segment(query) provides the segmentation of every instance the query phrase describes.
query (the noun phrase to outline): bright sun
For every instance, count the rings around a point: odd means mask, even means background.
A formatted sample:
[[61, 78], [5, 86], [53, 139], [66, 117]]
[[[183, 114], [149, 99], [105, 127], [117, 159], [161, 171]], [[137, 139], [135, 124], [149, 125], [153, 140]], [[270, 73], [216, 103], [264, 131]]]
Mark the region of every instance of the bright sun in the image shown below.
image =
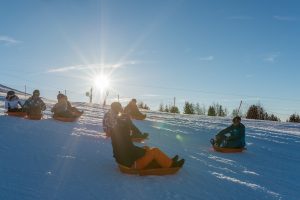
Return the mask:
[[94, 79], [94, 85], [98, 88], [102, 90], [107, 89], [110, 85], [110, 80], [107, 76], [101, 75], [97, 76]]

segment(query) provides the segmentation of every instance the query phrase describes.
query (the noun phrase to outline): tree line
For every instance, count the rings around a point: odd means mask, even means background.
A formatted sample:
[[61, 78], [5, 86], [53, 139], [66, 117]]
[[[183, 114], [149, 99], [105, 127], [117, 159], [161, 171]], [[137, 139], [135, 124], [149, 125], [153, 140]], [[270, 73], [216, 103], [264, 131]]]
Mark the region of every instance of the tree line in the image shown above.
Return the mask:
[[[218, 103], [215, 103], [209, 106], [207, 110], [204, 105], [201, 105], [198, 103], [195, 104], [190, 102], [186, 101], [183, 108], [183, 114], [205, 115], [210, 116], [214, 116], [225, 117], [229, 115], [230, 114], [227, 108], [222, 105]], [[244, 114], [237, 110], [239, 109], [234, 109], [231, 114], [233, 116], [239, 116], [244, 117], [247, 119], [265, 120], [274, 121], [281, 121], [279, 117], [273, 114], [268, 113], [263, 107], [262, 105], [258, 104], [252, 104], [254, 105], [250, 105], [246, 113]], [[159, 106], [159, 112], [177, 113], [179, 114], [180, 112], [178, 107], [174, 105], [170, 106], [171, 105], [165, 105], [161, 103]], [[289, 120], [288, 118], [287, 122], [291, 122], [300, 123], [300, 118], [299, 114], [293, 113], [295, 114], [290, 115]]]

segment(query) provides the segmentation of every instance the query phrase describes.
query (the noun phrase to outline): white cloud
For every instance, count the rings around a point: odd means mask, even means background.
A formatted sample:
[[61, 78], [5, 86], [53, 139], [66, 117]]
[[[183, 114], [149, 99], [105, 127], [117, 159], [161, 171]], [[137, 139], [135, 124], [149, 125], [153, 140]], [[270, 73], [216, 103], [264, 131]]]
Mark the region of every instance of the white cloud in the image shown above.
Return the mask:
[[274, 52], [276, 53], [272, 53], [266, 56], [263, 60], [267, 62], [273, 63], [276, 62], [278, 57], [279, 57], [280, 53], [278, 52]]
[[108, 68], [119, 68], [128, 65], [134, 65], [138, 63], [137, 61], [125, 61], [125, 62], [113, 64], [109, 64], [105, 65], [97, 64], [79, 65], [66, 66], [62, 67], [56, 67], [50, 68], [50, 69], [45, 72], [47, 73], [62, 73], [72, 71], [77, 71], [89, 69], [93, 69]]
[[11, 45], [17, 44], [21, 42], [13, 38], [8, 36], [0, 35], [0, 44]]
[[289, 16], [274, 16], [272, 17], [276, 20], [283, 21], [296, 21], [297, 19], [297, 18]]
[[206, 56], [208, 57], [204, 57], [198, 58], [202, 61], [213, 61], [214, 60], [214, 56]]

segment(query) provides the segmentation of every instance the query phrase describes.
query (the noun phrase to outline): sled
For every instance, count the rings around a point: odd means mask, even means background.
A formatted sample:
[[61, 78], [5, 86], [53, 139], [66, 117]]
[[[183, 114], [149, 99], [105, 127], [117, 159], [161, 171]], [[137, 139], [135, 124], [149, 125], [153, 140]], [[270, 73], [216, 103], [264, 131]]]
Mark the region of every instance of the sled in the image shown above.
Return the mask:
[[215, 145], [213, 145], [214, 150], [218, 152], [225, 153], [239, 153], [244, 151], [245, 150], [247, 149], [245, 148], [225, 148], [219, 147]]
[[6, 112], [8, 116], [20, 117], [24, 117], [28, 114], [25, 112]]
[[140, 170], [136, 169], [127, 167], [119, 164], [119, 168], [122, 173], [129, 174], [144, 176], [151, 175], [163, 176], [164, 175], [171, 175], [177, 173], [180, 169], [179, 167], [169, 168], [163, 168], [145, 169]]
[[24, 118], [31, 120], [41, 120], [43, 116], [44, 115], [26, 115], [26, 117]]
[[73, 122], [77, 121], [79, 117], [68, 118], [64, 117], [53, 116], [53, 119], [64, 122]]
[[145, 120], [146, 116], [146, 114], [140, 116], [136, 116], [132, 115], [129, 117], [134, 120]]

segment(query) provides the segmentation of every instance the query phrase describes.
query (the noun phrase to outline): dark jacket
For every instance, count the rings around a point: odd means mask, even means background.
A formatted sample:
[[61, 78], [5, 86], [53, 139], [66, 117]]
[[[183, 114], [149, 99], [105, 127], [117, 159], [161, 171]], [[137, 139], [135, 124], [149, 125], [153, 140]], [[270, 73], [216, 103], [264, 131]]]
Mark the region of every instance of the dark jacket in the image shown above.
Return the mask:
[[[117, 123], [116, 118], [117, 120], [117, 115], [115, 114], [110, 110], [104, 115], [102, 123], [103, 129], [107, 136], [111, 136], [112, 130], [112, 129], [115, 125]], [[134, 125], [132, 121], [128, 116], [127, 114], [122, 114], [122, 117], [128, 119], [127, 122], [129, 126], [132, 138], [137, 138], [143, 135], [139, 129]]]
[[27, 110], [26, 111], [29, 115], [31, 114], [36, 115], [40, 115], [42, 110], [43, 111], [46, 110], [46, 106], [42, 99], [39, 97], [30, 97], [29, 100], [28, 98], [24, 104], [23, 108]]
[[146, 117], [146, 115], [141, 113], [138, 108], [136, 104], [132, 103], [129, 103], [124, 109], [124, 113], [128, 114], [131, 118], [139, 120], [144, 120]]
[[130, 167], [133, 165], [136, 160], [144, 156], [146, 152], [146, 150], [145, 149], [134, 145], [131, 139], [130, 134], [130, 122], [128, 118], [129, 117], [118, 116], [116, 125], [112, 128], [111, 140], [113, 149], [113, 155], [118, 163], [125, 166]]
[[228, 134], [230, 136], [226, 137], [226, 138], [223, 144], [223, 147], [239, 148], [245, 146], [245, 126], [241, 123], [237, 126], [232, 125], [221, 131], [217, 134], [217, 136], [225, 138], [224, 136]]

